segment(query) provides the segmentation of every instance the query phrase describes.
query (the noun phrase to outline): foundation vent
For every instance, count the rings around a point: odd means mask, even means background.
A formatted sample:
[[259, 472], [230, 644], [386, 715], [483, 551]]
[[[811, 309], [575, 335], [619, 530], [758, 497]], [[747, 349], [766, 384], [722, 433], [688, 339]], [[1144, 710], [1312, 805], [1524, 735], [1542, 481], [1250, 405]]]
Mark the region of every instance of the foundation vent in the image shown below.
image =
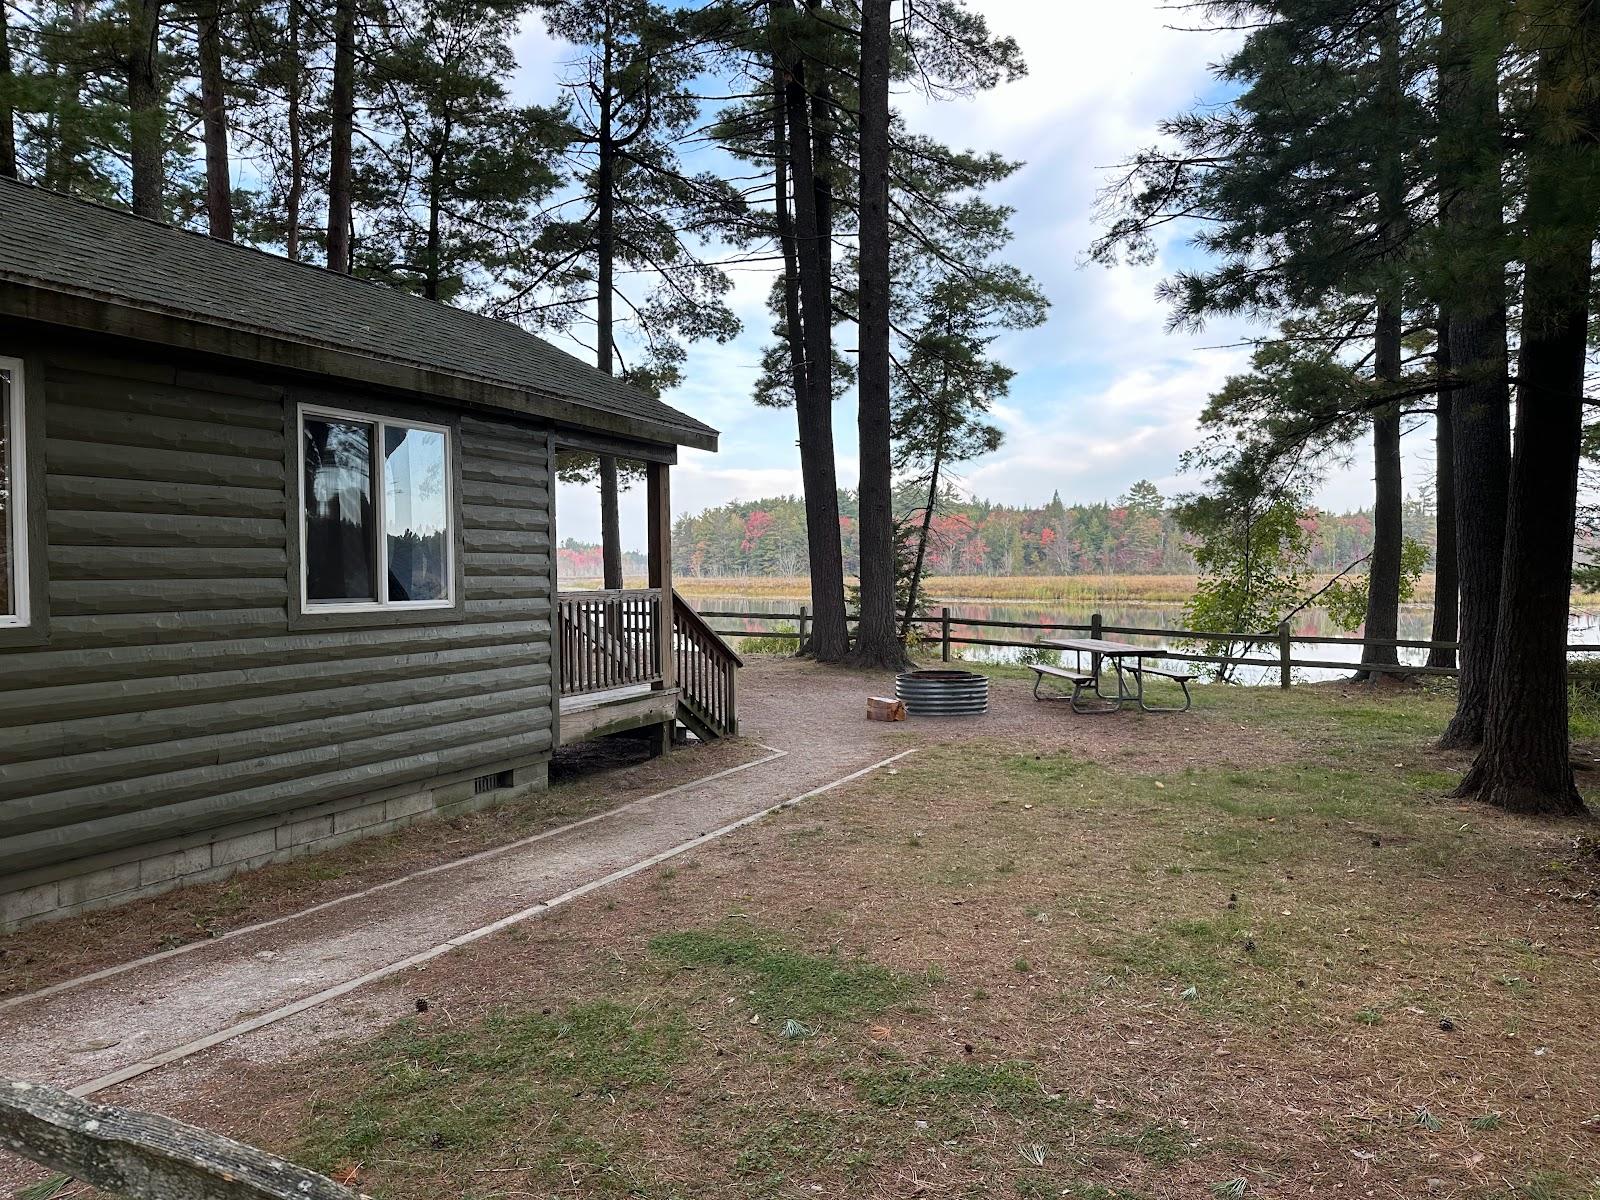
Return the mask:
[[480, 795], [495, 790], [512, 787], [514, 780], [514, 771], [508, 770], [497, 773], [480, 776], [474, 780], [474, 795]]

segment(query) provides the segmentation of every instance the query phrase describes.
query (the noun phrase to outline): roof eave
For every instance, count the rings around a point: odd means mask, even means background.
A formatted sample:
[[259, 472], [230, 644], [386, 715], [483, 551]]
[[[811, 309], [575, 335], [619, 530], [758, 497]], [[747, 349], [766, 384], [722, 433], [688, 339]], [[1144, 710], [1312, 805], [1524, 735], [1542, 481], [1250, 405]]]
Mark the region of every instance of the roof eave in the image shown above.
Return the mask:
[[0, 274], [0, 315], [269, 366], [474, 406], [514, 412], [556, 424], [592, 430], [637, 440], [716, 452], [719, 434], [706, 426], [686, 427], [613, 413], [548, 393], [509, 386], [482, 379], [278, 335], [58, 287], [47, 282]]

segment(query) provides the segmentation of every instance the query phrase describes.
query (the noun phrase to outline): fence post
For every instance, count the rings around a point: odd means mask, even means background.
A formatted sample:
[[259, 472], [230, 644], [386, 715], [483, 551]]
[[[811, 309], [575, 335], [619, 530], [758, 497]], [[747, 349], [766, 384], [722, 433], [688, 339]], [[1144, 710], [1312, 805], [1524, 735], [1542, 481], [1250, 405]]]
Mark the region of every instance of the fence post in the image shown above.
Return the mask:
[[1095, 640], [1102, 639], [1103, 625], [1102, 613], [1096, 612], [1091, 615], [1090, 630], [1090, 637]]
[[951, 658], [951, 616], [949, 607], [941, 607], [941, 619], [942, 661], [949, 662]]
[[1291, 688], [1291, 631], [1290, 622], [1286, 619], [1279, 623], [1278, 632], [1280, 659], [1280, 688], [1285, 689]]
[[809, 616], [809, 606], [802, 603], [799, 607], [798, 626], [798, 643], [797, 654], [804, 654], [807, 648]]

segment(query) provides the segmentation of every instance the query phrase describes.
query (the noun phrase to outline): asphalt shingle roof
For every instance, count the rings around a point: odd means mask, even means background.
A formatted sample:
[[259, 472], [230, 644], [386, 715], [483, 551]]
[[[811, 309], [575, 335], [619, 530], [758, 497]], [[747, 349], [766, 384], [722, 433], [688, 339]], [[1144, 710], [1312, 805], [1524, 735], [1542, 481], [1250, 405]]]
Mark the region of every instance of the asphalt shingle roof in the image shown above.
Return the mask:
[[686, 434], [690, 443], [715, 442], [711, 427], [615, 379], [514, 325], [246, 247], [222, 242], [63, 195], [0, 179], [0, 279], [137, 307], [204, 324], [257, 333], [507, 388], [550, 396], [592, 410]]

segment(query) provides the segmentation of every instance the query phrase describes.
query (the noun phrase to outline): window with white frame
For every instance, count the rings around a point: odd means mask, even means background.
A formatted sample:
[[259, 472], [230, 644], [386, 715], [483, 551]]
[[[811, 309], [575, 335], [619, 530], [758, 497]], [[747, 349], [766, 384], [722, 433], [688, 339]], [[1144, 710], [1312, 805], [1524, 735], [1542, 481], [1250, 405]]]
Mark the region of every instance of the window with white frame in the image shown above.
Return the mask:
[[23, 394], [24, 382], [21, 360], [0, 356], [0, 627], [28, 625], [29, 619], [26, 474]]
[[452, 602], [452, 496], [448, 429], [438, 426], [308, 407], [300, 409], [302, 596], [306, 610], [360, 611], [449, 606]]

